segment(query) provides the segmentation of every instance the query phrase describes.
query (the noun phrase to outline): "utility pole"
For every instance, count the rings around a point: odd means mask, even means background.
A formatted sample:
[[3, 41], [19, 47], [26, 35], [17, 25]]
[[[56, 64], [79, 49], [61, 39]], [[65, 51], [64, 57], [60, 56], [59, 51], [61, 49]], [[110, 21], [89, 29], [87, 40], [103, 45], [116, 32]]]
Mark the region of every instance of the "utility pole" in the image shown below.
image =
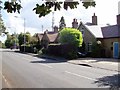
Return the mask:
[[52, 12], [52, 32], [54, 29], [54, 12]]
[[42, 33], [43, 31], [43, 25], [41, 26], [42, 28]]

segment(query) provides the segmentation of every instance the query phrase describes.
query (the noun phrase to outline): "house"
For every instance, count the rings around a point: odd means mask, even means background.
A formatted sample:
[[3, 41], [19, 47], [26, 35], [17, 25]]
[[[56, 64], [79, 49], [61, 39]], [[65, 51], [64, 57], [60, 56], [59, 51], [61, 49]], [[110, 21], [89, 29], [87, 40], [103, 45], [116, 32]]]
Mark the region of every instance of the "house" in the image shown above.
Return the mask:
[[[94, 12], [94, 15], [92, 17], [92, 23], [88, 23], [84, 24], [81, 22], [80, 23], [78, 27], [78, 28], [82, 33], [85, 45], [85, 51], [88, 52], [92, 52], [92, 46], [94, 42], [100, 41], [103, 47], [104, 51], [104, 52], [101, 53], [104, 54], [104, 57], [115, 57], [113, 56], [114, 52], [113, 54], [114, 45], [112, 45], [116, 42], [120, 44], [120, 15], [117, 15], [117, 25], [103, 26], [98, 25], [97, 22], [97, 17]], [[120, 45], [119, 47], [119, 56], [120, 54]]]
[[36, 34], [38, 35], [38, 39], [41, 43], [42, 46], [46, 48], [48, 45], [49, 44], [54, 43], [58, 43], [58, 35], [59, 37], [58, 31], [58, 27], [56, 25], [54, 28], [54, 31], [50, 31], [46, 30], [44, 33]]

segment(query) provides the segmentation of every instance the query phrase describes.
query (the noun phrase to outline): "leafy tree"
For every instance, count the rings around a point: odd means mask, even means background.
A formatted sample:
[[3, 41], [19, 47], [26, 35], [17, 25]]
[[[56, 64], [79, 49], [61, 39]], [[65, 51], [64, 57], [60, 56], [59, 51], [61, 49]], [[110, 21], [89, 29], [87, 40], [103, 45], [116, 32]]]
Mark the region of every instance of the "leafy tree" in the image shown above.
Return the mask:
[[21, 32], [18, 36], [19, 45], [20, 47], [23, 43], [24, 45], [24, 34], [22, 33]]
[[[44, 1], [40, 4], [36, 4], [36, 7], [32, 10], [35, 11], [36, 14], [39, 14], [39, 18], [40, 17], [44, 16], [50, 13], [51, 11], [52, 13], [52, 8], [54, 8], [54, 11], [61, 10], [61, 8], [65, 8], [63, 9], [68, 10], [68, 8], [73, 9], [77, 8], [77, 7], [81, 1], [83, 4], [83, 5], [86, 9], [90, 6], [96, 7], [94, 6], [96, 5], [94, 0], [80, 0], [80, 2], [71, 0], [66, 0], [62, 2], [60, 2], [57, 0], [41, 0]], [[4, 9], [7, 10], [8, 13], [16, 12], [20, 13], [20, 9], [22, 8], [21, 3], [21, 1], [19, 0], [12, 0], [10, 1], [6, 1], [4, 4]]]
[[28, 44], [30, 43], [31, 36], [29, 32], [26, 32], [26, 34], [20, 33], [18, 37], [20, 47], [23, 43], [24, 45], [24, 34], [25, 36], [25, 43]]
[[28, 31], [27, 33], [26, 31], [25, 38], [26, 43], [30, 43], [31, 35]]
[[38, 39], [35, 33], [30, 39], [30, 44], [33, 45], [37, 45], [38, 43]]
[[[1, 33], [5, 32], [5, 28], [6, 29], [3, 22], [1, 14], [1, 8], [3, 7], [0, 6], [0, 36], [1, 34]], [[2, 1], [0, 1], [0, 5], [1, 5]]]
[[65, 21], [63, 16], [62, 16], [59, 23], [59, 29], [61, 30], [65, 27], [66, 27]]
[[72, 44], [76, 46], [77, 47], [81, 47], [83, 42], [82, 34], [79, 30], [72, 28], [64, 28], [64, 29], [60, 31], [60, 43], [65, 44]]
[[7, 34], [7, 40], [5, 41], [5, 45], [8, 49], [9, 48], [12, 46], [18, 46], [18, 40], [16, 36], [16, 34], [12, 34], [12, 35]]

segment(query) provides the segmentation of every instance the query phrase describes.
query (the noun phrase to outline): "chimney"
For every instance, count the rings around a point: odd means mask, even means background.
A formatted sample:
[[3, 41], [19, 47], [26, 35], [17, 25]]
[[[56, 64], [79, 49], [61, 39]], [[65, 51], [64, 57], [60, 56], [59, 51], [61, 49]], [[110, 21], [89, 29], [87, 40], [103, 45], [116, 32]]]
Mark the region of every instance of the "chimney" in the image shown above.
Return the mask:
[[117, 25], [120, 25], [120, 14], [118, 15], [117, 16]]
[[93, 25], [97, 25], [97, 17], [94, 12], [94, 15], [92, 17], [92, 23]]
[[58, 33], [58, 27], [56, 25], [54, 28], [54, 33]]
[[76, 28], [77, 29], [78, 28], [78, 24], [77, 19], [73, 19], [72, 26], [72, 28]]
[[48, 33], [48, 30], [47, 30], [43, 33], [46, 34]]

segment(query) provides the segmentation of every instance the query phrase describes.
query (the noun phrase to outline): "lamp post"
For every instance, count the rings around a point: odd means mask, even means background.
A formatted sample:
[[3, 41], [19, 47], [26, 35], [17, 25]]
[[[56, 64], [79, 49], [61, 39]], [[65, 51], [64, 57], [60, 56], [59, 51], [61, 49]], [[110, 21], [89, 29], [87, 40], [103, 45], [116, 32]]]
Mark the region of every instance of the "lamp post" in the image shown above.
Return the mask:
[[[25, 18], [23, 18], [24, 22], [24, 51], [25, 53], [25, 48], [26, 42], [25, 31]], [[16, 18], [20, 18], [22, 17], [14, 16]]]

